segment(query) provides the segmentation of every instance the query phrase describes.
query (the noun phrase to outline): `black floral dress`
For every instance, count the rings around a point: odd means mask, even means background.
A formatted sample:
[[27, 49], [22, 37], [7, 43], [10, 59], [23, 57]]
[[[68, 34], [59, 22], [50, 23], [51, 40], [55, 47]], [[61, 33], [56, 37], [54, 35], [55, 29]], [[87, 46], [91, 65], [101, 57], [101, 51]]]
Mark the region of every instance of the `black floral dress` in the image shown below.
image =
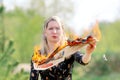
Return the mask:
[[81, 64], [83, 65], [87, 65], [82, 62], [82, 56], [84, 55], [79, 52], [77, 52], [73, 55], [68, 59], [66, 59], [62, 62], [58, 64], [58, 65], [46, 70], [34, 70], [33, 64], [31, 61], [31, 69], [30, 76], [30, 80], [38, 80], [39, 75], [40, 73], [41, 80], [72, 80], [72, 71], [73, 67], [74, 63], [73, 65], [74, 61], [76, 61]]

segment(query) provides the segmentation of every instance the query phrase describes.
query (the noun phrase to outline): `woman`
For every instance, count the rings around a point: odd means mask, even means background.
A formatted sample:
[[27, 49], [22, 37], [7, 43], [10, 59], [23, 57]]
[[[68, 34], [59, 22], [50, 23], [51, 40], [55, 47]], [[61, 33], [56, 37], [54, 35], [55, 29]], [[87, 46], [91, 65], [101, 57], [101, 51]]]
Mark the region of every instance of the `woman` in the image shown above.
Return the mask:
[[[91, 56], [91, 55], [94, 49], [95, 49], [95, 45], [96, 41], [94, 39], [92, 44], [87, 46], [86, 51], [86, 53], [84, 55], [82, 54], [78, 51], [71, 56], [72, 57], [67, 58], [62, 62], [55, 66], [53, 66], [53, 67], [46, 70], [34, 70], [33, 64], [31, 60], [31, 65], [30, 80], [38, 80], [38, 77], [40, 73], [41, 79], [42, 80], [72, 80], [72, 73], [73, 65], [74, 61], [76, 61], [80, 64], [84, 65], [88, 64], [89, 60], [90, 62]], [[51, 17], [46, 21], [44, 25], [43, 40], [43, 44], [41, 49], [39, 49], [40, 56], [41, 55], [47, 55], [45, 56], [49, 55], [46, 53], [50, 53], [54, 51], [55, 47], [57, 47], [64, 43], [66, 41], [66, 37], [64, 33], [64, 30], [63, 25], [59, 18], [60, 17], [54, 16]]]

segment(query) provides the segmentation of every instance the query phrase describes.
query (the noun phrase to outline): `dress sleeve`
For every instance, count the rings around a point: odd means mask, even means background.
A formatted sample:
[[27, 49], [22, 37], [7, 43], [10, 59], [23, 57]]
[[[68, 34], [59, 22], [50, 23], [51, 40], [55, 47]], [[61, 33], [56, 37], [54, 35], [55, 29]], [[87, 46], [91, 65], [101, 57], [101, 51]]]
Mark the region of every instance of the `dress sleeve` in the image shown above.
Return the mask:
[[31, 59], [31, 68], [30, 75], [30, 79], [28, 80], [38, 80], [39, 75], [39, 71], [38, 70], [34, 70], [33, 64]]
[[89, 63], [84, 63], [82, 60], [83, 54], [81, 52], [77, 51], [74, 55], [74, 57], [75, 61], [76, 61], [80, 64], [85, 65]]

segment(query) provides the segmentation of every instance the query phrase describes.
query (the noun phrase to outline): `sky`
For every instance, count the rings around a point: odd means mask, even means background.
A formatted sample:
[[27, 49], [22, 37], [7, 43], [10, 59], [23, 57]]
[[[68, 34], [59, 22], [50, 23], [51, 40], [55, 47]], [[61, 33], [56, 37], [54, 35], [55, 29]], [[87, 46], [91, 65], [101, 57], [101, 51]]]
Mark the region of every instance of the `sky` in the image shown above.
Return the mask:
[[[70, 25], [68, 26], [74, 27], [75, 32], [78, 33], [81, 31], [79, 30], [85, 29], [89, 27], [94, 24], [97, 19], [100, 23], [101, 21], [104, 22], [102, 21], [108, 22], [112, 22], [119, 18], [120, 20], [120, 0], [74, 0], [75, 7], [74, 8], [75, 11], [73, 16], [72, 17], [72, 18], [68, 24]], [[25, 6], [26, 8], [29, 7], [29, 0], [0, 0], [0, 2], [3, 1], [5, 6], [7, 7], [6, 9], [10, 10], [14, 10], [14, 6], [16, 5], [21, 6]]]
[[9, 10], [14, 10], [14, 9], [16, 5], [20, 7], [28, 8], [30, 5], [29, 6], [30, 0], [1, 0], [0, 1], [3, 1], [4, 6], [6, 7], [6, 11]]
[[70, 25], [74, 24], [73, 25], [75, 28], [76, 26], [75, 31], [78, 32], [83, 29], [85, 29], [91, 26], [91, 25], [95, 25], [94, 24], [97, 19], [100, 23], [101, 21], [104, 22], [102, 21], [108, 22], [112, 22], [119, 18], [120, 20], [120, 0], [77, 0], [75, 4], [76, 4], [75, 11], [76, 11], [74, 17], [73, 21], [71, 22], [74, 22]]

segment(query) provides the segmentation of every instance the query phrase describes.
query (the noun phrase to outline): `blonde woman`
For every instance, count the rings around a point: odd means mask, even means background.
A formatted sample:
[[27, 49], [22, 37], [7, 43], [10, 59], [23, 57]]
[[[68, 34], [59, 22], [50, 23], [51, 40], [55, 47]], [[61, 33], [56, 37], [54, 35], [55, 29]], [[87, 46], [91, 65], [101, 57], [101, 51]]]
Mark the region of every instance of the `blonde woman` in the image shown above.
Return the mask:
[[[52, 68], [44, 70], [35, 70], [33, 66], [33, 64], [31, 61], [31, 69], [30, 76], [30, 80], [38, 80], [39, 75], [40, 73], [41, 80], [72, 80], [72, 71], [75, 60], [76, 61], [80, 64], [84, 65], [88, 64], [91, 59], [91, 55], [93, 51], [95, 48], [95, 43], [96, 43], [94, 40], [93, 44], [89, 45], [88, 45], [86, 49], [86, 53], [84, 55], [82, 54], [78, 51], [75, 53], [70, 57], [66, 59], [62, 62], [57, 65], [58, 66], [53, 66]], [[53, 16], [49, 18], [45, 21], [44, 27], [43, 36], [42, 40], [43, 38], [43, 45], [41, 45], [41, 49], [37, 49], [39, 50], [39, 54], [42, 55], [47, 55], [45, 56], [49, 55], [46, 53], [50, 53], [54, 51], [55, 47], [59, 46], [65, 42], [67, 38], [66, 37], [64, 32], [64, 28], [62, 23], [59, 17], [55, 16]], [[92, 45], [92, 47], [90, 46]]]

